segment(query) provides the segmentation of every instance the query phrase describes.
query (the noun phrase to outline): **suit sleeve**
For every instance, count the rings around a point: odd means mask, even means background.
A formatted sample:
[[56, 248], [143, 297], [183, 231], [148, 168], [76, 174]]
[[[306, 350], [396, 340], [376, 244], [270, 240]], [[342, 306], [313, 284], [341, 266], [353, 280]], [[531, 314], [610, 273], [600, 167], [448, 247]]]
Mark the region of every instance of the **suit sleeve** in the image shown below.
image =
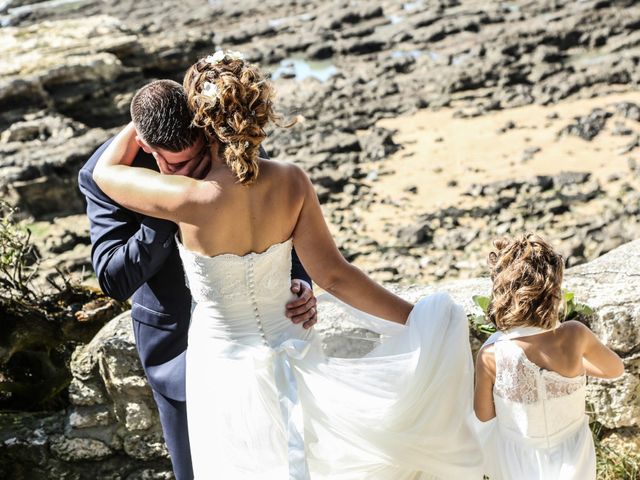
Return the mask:
[[101, 289], [109, 296], [118, 300], [125, 300], [131, 297], [135, 291], [158, 271], [172, 250], [173, 236], [178, 227], [170, 221], [146, 217], [140, 217], [116, 203], [104, 194], [93, 181], [91, 169], [82, 168], [79, 174], [79, 188], [86, 198], [87, 204], [87, 212], [90, 222], [90, 233], [92, 245], [92, 263]]
[[310, 285], [312, 285], [312, 282], [310, 278], [299, 259], [294, 248], [292, 251], [292, 271], [291, 273], [292, 279], [300, 279], [306, 281]]

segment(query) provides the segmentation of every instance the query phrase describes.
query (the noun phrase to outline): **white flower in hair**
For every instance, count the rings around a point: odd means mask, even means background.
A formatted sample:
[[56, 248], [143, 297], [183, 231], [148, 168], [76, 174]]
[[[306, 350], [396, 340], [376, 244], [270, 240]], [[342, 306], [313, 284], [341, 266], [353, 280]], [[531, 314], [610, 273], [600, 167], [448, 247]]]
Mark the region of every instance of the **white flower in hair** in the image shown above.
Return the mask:
[[212, 55], [208, 55], [205, 59], [206, 62], [212, 64], [216, 64], [222, 61], [226, 58], [233, 60], [240, 60], [244, 61], [244, 56], [242, 53], [235, 51], [228, 51], [218, 50]]
[[205, 59], [205, 61], [211, 64], [215, 64], [220, 62], [223, 60], [225, 56], [225, 52], [221, 50], [217, 50], [213, 55], [208, 55]]
[[214, 84], [210, 82], [206, 81], [205, 83], [204, 81], [203, 88], [201, 94], [212, 99], [217, 101], [219, 95], [219, 91], [218, 87]]
[[233, 60], [239, 60], [243, 61], [245, 60], [244, 56], [241, 52], [235, 51], [227, 51], [226, 56], [232, 59]]

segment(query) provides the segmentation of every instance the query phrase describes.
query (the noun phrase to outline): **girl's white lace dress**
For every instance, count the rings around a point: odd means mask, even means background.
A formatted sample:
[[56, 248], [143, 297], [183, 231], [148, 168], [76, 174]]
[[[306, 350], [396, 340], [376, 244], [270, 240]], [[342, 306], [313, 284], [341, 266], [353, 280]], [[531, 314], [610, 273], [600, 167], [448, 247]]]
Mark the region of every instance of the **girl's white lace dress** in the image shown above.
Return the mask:
[[292, 240], [288, 240], [258, 254], [205, 256], [192, 252], [177, 242], [194, 301], [187, 354], [186, 386], [189, 435], [196, 480], [227, 479], [358, 479], [481, 479], [481, 452], [466, 419], [472, 409], [472, 365], [466, 317], [462, 309], [443, 293], [430, 296], [417, 303], [406, 326], [369, 318], [388, 337], [364, 359], [327, 358], [316, 333], [296, 325], [283, 315], [289, 296]]
[[522, 349], [511, 339], [541, 333], [545, 330], [533, 327], [511, 329], [508, 334], [497, 332], [485, 344], [494, 343], [496, 376], [493, 392], [496, 414], [495, 418], [487, 422], [475, 421], [483, 447], [485, 462], [485, 473], [493, 480], [570, 480], [596, 480], [595, 450], [587, 416], [585, 412], [585, 374], [570, 378], [541, 368], [529, 360]]

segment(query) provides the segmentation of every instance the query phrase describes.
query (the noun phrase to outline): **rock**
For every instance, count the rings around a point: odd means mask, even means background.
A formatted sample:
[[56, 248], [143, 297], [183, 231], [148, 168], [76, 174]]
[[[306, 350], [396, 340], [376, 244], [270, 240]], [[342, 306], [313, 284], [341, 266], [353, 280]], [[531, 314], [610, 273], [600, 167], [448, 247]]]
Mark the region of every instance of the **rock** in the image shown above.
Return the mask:
[[530, 161], [533, 158], [535, 154], [540, 152], [542, 148], [538, 147], [531, 147], [526, 149], [525, 149], [522, 155], [521, 161], [524, 162]]
[[168, 458], [168, 452], [161, 433], [154, 433], [156, 434], [139, 435], [133, 434], [126, 437], [124, 443], [124, 451], [132, 458], [140, 460], [151, 460], [155, 458]]
[[363, 159], [370, 161], [378, 161], [387, 158], [401, 148], [401, 147], [393, 141], [393, 132], [383, 128], [377, 127], [369, 128], [367, 134], [359, 139], [359, 143], [361, 146], [363, 153]]
[[126, 407], [125, 427], [130, 431], [141, 430], [148, 430], [157, 420], [154, 422], [154, 416], [151, 409], [144, 402], [131, 402]]
[[100, 129], [89, 130], [82, 124], [56, 114], [48, 115], [43, 111], [34, 115], [28, 115], [24, 121], [15, 124], [3, 132], [0, 142], [0, 191], [11, 204], [18, 206], [23, 214], [38, 218], [55, 213], [76, 213], [85, 212], [84, 200], [77, 188], [77, 173], [81, 166], [97, 147], [108, 138], [108, 134]]
[[[39, 23], [33, 26], [4, 28], [0, 33], [0, 53], [12, 60], [0, 66], [0, 75], [4, 79], [0, 84], [0, 104], [4, 104], [0, 118], [0, 129], [19, 115], [44, 107], [55, 108], [84, 117], [88, 114], [98, 115], [98, 105], [107, 106], [111, 100], [111, 114], [122, 119], [126, 118], [126, 108], [122, 111], [114, 110], [112, 98], [116, 81], [128, 73], [129, 69], [123, 65], [118, 55], [134, 52], [140, 48], [136, 38], [115, 18], [98, 16], [78, 19]], [[20, 100], [26, 96], [32, 91], [31, 99], [25, 103]], [[88, 101], [93, 105], [91, 109], [86, 108]]]
[[568, 134], [577, 136], [585, 140], [590, 141], [596, 136], [597, 136], [604, 127], [608, 118], [612, 116], [610, 112], [600, 109], [594, 109], [589, 115], [581, 117], [575, 117], [574, 122], [568, 125], [558, 132], [558, 136]]
[[640, 122], [640, 105], [630, 102], [619, 102], [614, 105], [617, 114], [622, 115], [623, 117], [631, 119]]
[[335, 153], [356, 152], [360, 152], [362, 149], [358, 137], [352, 134], [340, 134], [336, 135], [330, 135], [320, 139], [318, 143], [313, 146], [315, 153]]
[[556, 188], [564, 187], [568, 185], [583, 184], [587, 182], [591, 177], [591, 172], [568, 172], [564, 171], [560, 173], [552, 176], [553, 184]]
[[413, 225], [401, 228], [397, 233], [397, 237], [404, 245], [409, 246], [420, 245], [432, 241], [434, 232], [430, 226], [426, 224], [421, 225]]
[[591, 307], [595, 313], [588, 321], [590, 328], [611, 348], [625, 356], [626, 373], [619, 381], [607, 381], [591, 380], [589, 384], [589, 401], [593, 406], [599, 421], [609, 428], [637, 426], [640, 418], [640, 405], [637, 401], [637, 392], [640, 387], [635, 351], [640, 345], [640, 304], [637, 300], [637, 281], [640, 277], [638, 273], [640, 264], [640, 241], [634, 241], [616, 249], [593, 261], [569, 270], [566, 279], [566, 288], [575, 293], [576, 297]]
[[105, 403], [107, 398], [105, 393], [101, 384], [97, 382], [86, 382], [81, 380], [77, 378], [73, 378], [69, 386], [69, 399], [72, 404], [79, 406], [88, 406]]
[[516, 124], [512, 121], [509, 121], [505, 123], [506, 124], [497, 131], [500, 133], [504, 133], [509, 130], [514, 129], [516, 128]]
[[82, 438], [68, 438], [62, 435], [58, 435], [51, 438], [51, 450], [54, 455], [64, 461], [71, 462], [86, 460], [100, 460], [112, 455], [112, 450], [106, 444], [96, 439]]
[[636, 428], [621, 428], [609, 434], [602, 440], [602, 444], [613, 452], [617, 452], [623, 454], [637, 455], [640, 450], [640, 429]]
[[337, 45], [342, 54], [359, 55], [370, 54], [373, 53], [378, 52], [386, 46], [386, 42], [372, 39], [366, 39], [357, 38], [350, 40], [346, 40]]
[[108, 426], [111, 422], [111, 417], [110, 410], [103, 406], [89, 408], [85, 407], [77, 407], [70, 412], [68, 418], [70, 428], [84, 428], [102, 426]]
[[448, 251], [457, 250], [462, 250], [474, 240], [478, 236], [479, 231], [475, 229], [464, 230], [462, 229], [452, 229], [440, 235], [434, 235], [434, 245], [443, 250], [447, 249]]
[[625, 154], [629, 153], [635, 149], [635, 148], [640, 147], [640, 135], [636, 135], [634, 139], [618, 151], [618, 154], [622, 155]]
[[634, 131], [626, 126], [624, 122], [616, 121], [612, 130], [612, 135], [619, 136], [624, 136], [631, 135], [635, 132]]
[[333, 46], [329, 44], [312, 44], [307, 50], [306, 52], [309, 58], [316, 60], [323, 60], [332, 57], [335, 51]]

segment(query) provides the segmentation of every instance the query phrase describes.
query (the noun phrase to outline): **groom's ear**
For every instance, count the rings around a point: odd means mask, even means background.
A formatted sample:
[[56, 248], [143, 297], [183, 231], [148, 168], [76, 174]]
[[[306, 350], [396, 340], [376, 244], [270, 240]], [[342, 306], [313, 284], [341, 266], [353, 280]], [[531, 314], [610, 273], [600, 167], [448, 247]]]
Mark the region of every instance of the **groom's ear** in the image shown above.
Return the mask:
[[152, 154], [155, 150], [150, 147], [142, 138], [137, 135], [136, 134], [135, 139], [136, 143], [148, 154]]

